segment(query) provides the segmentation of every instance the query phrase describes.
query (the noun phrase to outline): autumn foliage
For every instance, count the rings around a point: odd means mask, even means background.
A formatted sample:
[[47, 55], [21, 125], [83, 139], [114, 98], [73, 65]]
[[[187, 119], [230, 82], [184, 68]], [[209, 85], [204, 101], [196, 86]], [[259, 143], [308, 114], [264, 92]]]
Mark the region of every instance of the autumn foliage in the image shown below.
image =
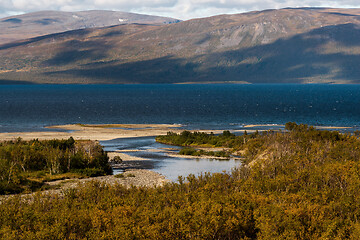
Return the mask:
[[198, 176], [179, 177], [178, 183], [169, 183], [162, 187], [146, 188], [126, 188], [120, 185], [110, 186], [94, 182], [65, 191], [64, 197], [37, 195], [31, 202], [19, 197], [3, 201], [0, 206], [0, 238], [7, 239], [357, 239], [360, 234], [360, 140], [354, 135], [328, 131], [320, 131], [308, 126], [295, 124], [285, 132], [267, 132], [241, 136], [230, 136], [232, 144], [232, 151], [241, 152], [246, 158], [243, 164], [229, 173], [205, 174]]
[[24, 141], [18, 139], [15, 141], [6, 141], [0, 143], [0, 194], [11, 193], [18, 193], [27, 190], [34, 190], [42, 186], [42, 181], [38, 180], [47, 175], [57, 175], [71, 172], [86, 176], [112, 174], [112, 170], [108, 162], [108, 158], [106, 154], [98, 143], [90, 141], [76, 141], [72, 138], [65, 140], [50, 140], [38, 141], [40, 140]]

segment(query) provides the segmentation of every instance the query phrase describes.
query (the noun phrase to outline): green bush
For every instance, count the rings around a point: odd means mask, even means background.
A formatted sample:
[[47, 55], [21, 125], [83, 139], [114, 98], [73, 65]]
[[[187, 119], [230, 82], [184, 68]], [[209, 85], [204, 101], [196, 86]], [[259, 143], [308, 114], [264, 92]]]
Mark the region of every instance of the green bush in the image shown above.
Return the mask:
[[182, 148], [179, 152], [179, 154], [184, 155], [190, 155], [194, 156], [197, 152], [197, 150], [193, 148], [188, 148], [188, 147], [186, 148]]
[[230, 154], [225, 151], [211, 151], [197, 150], [193, 148], [185, 147], [186, 148], [182, 148], [179, 152], [180, 155], [200, 156], [209, 156], [216, 157], [229, 158], [230, 156]]
[[65, 140], [47, 140], [41, 141], [37, 140], [27, 141], [22, 141], [20, 138], [15, 141], [6, 141], [0, 143], [0, 194], [20, 192], [24, 190], [35, 190], [38, 183], [30, 181], [39, 178], [43, 179], [45, 174], [55, 175], [75, 171], [87, 176], [96, 176], [108, 174], [112, 174], [112, 169], [108, 161], [108, 157], [99, 144], [91, 141], [83, 141], [75, 142], [73, 138]]

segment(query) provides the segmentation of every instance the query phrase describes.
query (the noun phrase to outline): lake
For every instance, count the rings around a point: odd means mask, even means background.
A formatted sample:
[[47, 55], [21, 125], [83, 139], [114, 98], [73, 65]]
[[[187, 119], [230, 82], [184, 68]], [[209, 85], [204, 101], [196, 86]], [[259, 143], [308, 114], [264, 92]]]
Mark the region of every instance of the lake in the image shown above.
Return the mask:
[[[210, 129], [237, 130], [248, 124], [264, 124], [269, 128], [276, 128], [290, 121], [312, 125], [325, 126], [344, 126], [351, 127], [350, 131], [359, 129], [360, 113], [360, 85], [282, 84], [239, 85], [235, 84], [183, 84], [179, 85], [171, 84], [154, 84], [144, 85], [0, 85], [0, 132], [35, 131], [49, 131], [43, 127], [51, 125], [81, 123], [87, 124], [128, 123], [174, 123], [183, 124], [185, 129]], [[178, 174], [185, 176], [190, 172], [219, 171], [231, 169], [237, 162], [225, 162], [207, 160], [199, 161], [180, 158], [164, 158], [160, 153], [150, 156], [154, 162], [154, 169], [160, 172], [166, 169], [166, 174], [172, 178]], [[118, 142], [115, 148], [120, 148], [125, 144], [135, 144], [134, 148], [139, 150], [136, 154], [145, 154], [141, 148], [147, 147], [156, 148], [153, 137], [149, 139], [129, 139], [125, 142]], [[135, 146], [144, 140], [143, 146]], [[179, 169], [187, 169], [182, 172], [175, 172]]]
[[349, 126], [358, 126], [360, 118], [360, 85], [323, 85], [319, 84], [309, 85], [290, 84], [256, 85], [214, 84], [198, 85], [152, 84], [150, 85], [0, 85], [0, 132], [45, 130], [42, 126], [60, 124], [83, 123], [101, 124], [110, 123], [179, 123], [187, 125], [191, 128], [211, 128], [232, 129], [245, 124], [283, 124], [289, 121], [314, 125]]

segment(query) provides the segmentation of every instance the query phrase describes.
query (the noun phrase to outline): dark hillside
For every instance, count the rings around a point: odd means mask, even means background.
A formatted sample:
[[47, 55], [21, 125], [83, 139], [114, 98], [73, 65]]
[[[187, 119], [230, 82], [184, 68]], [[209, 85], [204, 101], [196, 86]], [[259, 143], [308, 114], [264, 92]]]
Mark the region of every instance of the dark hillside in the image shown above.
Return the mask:
[[301, 8], [303, 9], [292, 9], [270, 10], [230, 15], [222, 15], [159, 26], [139, 24], [132, 24], [109, 27], [79, 30], [50, 35], [11, 43], [0, 46], [0, 79], [41, 83], [173, 83], [196, 82], [225, 82], [274, 83], [359, 83], [360, 73], [358, 69], [360, 49], [360, 9], [350, 9]]

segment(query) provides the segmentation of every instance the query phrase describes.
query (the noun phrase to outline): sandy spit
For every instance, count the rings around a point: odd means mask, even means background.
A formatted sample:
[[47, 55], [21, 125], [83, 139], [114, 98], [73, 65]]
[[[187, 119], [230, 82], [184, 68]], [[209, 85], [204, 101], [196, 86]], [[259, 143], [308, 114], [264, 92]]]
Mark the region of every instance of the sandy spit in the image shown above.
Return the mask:
[[[62, 139], [67, 139], [72, 136], [76, 140], [85, 140], [102, 141], [120, 138], [142, 137], [164, 135], [170, 131], [178, 133], [184, 130], [180, 129], [181, 125], [177, 124], [112, 124], [94, 125], [72, 124], [67, 125], [49, 126], [48, 129], [54, 129], [54, 131], [40, 132], [24, 132], [4, 133], [0, 133], [0, 141], [14, 140], [20, 137], [24, 140], [28, 140], [37, 139], [41, 140]], [[222, 133], [222, 130], [195, 130], [197, 131], [218, 134]], [[55, 131], [57, 130], [66, 130], [66, 132]]]
[[[72, 124], [68, 125], [63, 125], [46, 127], [49, 129], [53, 129], [56, 131], [40, 132], [26, 132], [4, 133], [0, 133], [0, 141], [8, 140], [12, 140], [16, 139], [20, 137], [24, 140], [28, 140], [37, 139], [41, 140], [58, 139], [65, 139], [72, 137], [76, 140], [97, 140], [101, 141], [114, 139], [119, 138], [126, 138], [137, 137], [154, 136], [166, 134], [169, 131], [177, 132], [181, 132], [180, 128], [179, 130], [180, 125], [176, 124], [122, 124], [100, 125], [89, 125]], [[55, 129], [67, 130], [67, 132], [59, 132]]]

